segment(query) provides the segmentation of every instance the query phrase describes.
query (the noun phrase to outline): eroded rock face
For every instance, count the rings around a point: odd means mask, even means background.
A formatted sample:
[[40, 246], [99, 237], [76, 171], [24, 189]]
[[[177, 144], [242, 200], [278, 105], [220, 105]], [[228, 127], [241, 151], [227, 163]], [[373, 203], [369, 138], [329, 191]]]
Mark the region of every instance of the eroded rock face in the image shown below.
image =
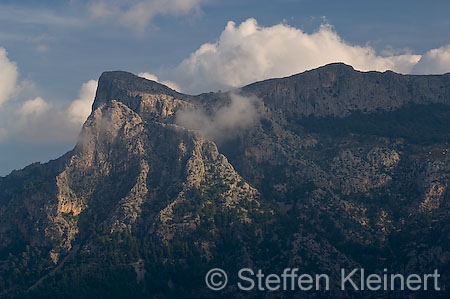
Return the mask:
[[448, 153], [448, 149], [443, 149], [436, 153], [442, 159], [428, 161], [426, 164], [424, 173], [422, 174], [423, 200], [420, 204], [420, 210], [426, 213], [440, 208], [444, 208], [450, 206], [450, 180], [449, 176], [450, 170], [450, 156]]
[[376, 147], [366, 154], [364, 154], [363, 149], [357, 149], [356, 152], [349, 150], [342, 151], [339, 156], [334, 158], [331, 168], [336, 179], [335, 180], [336, 187], [340, 189], [344, 195], [348, 195], [352, 193], [364, 193], [371, 189], [385, 186], [393, 180], [390, 175], [400, 159], [399, 154], [394, 150], [380, 148]]

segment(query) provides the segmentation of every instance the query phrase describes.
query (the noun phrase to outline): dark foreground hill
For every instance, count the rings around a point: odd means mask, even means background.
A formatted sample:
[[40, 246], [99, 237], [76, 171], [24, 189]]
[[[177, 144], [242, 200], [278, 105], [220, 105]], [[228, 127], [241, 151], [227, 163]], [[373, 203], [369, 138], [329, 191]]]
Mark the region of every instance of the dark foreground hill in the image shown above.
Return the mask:
[[[450, 74], [435, 76], [406, 76], [393, 73], [359, 72], [344, 64], [332, 64], [291, 77], [258, 82], [229, 93], [211, 93], [194, 96], [181, 94], [157, 83], [123, 72], [106, 72], [101, 76], [92, 112], [85, 124], [74, 149], [58, 159], [44, 164], [36, 163], [0, 179], [0, 297], [71, 298], [279, 297], [326, 297], [449, 298], [450, 280]], [[399, 291], [377, 292], [340, 290], [340, 269], [364, 268], [367, 273], [382, 273], [424, 274], [439, 270], [441, 291]], [[249, 268], [280, 275], [284, 268], [296, 268], [309, 275], [325, 273], [330, 277], [330, 290], [288, 292], [242, 291], [237, 286], [239, 268]], [[204, 277], [210, 268], [223, 268], [229, 275], [229, 286], [220, 291], [208, 290]]]

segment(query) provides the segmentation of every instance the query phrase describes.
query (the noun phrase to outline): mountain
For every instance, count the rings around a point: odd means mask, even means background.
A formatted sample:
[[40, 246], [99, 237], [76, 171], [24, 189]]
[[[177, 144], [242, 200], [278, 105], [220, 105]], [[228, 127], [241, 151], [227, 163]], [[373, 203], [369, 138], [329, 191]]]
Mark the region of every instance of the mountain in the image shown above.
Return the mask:
[[[395, 298], [448, 297], [450, 282], [450, 74], [431, 76], [410, 76], [386, 72], [359, 72], [344, 64], [331, 64], [320, 68], [289, 77], [258, 82], [230, 92], [207, 93], [195, 96], [182, 94], [158, 83], [124, 72], [106, 72], [101, 75], [91, 114], [85, 123], [75, 148], [60, 158], [44, 164], [36, 163], [0, 179], [0, 296], [25, 298], [60, 297], [112, 298], [233, 297], [382, 297]], [[364, 268], [367, 273], [382, 273], [385, 267], [389, 273], [418, 274], [439, 270], [441, 291], [401, 291], [381, 292], [340, 290], [340, 268]], [[288, 267], [298, 267], [302, 273], [330, 275], [329, 291], [288, 292], [242, 291], [237, 288], [237, 274], [240, 268], [263, 269], [267, 273], [281, 273]], [[219, 292], [209, 291], [204, 282], [209, 269], [219, 267], [229, 274], [229, 287]]]

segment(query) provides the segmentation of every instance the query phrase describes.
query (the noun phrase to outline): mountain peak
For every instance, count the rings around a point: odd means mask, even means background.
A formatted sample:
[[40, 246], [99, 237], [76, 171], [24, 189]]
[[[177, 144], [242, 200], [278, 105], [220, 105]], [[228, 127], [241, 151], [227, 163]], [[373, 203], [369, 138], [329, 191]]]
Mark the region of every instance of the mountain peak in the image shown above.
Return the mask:
[[106, 71], [102, 73], [99, 79], [99, 84], [106, 83], [110, 82], [115, 84], [118, 88], [126, 88], [138, 91], [147, 92], [173, 91], [171, 89], [164, 85], [152, 80], [149, 80], [126, 71]]
[[132, 108], [134, 105], [128, 101], [130, 101], [130, 92], [152, 94], [162, 94], [177, 97], [182, 96], [179, 93], [160, 83], [140, 77], [131, 73], [123, 71], [106, 71], [100, 76], [95, 100], [93, 106], [93, 110], [105, 103], [115, 100], [122, 102]]
[[346, 64], [342, 62], [335, 62], [333, 63], [327, 64], [323, 66], [314, 69], [311, 71], [325, 71], [323, 70], [332, 71], [355, 71], [355, 69], [350, 65]]

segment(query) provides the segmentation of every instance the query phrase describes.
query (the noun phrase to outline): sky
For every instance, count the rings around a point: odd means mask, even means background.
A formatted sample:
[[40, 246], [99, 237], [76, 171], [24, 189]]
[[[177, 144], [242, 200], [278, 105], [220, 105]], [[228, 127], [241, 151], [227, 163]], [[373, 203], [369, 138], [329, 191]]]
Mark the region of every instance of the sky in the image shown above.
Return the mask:
[[0, 0], [0, 176], [37, 161], [44, 162], [58, 157], [74, 147], [81, 127], [90, 112], [99, 76], [103, 71], [125, 70], [162, 83], [179, 91], [192, 94], [229, 89], [269, 78], [287, 76], [334, 62], [344, 62], [359, 70], [391, 70], [406, 74], [438, 74], [450, 72], [450, 0], [410, 1], [288, 0], [69, 0]]

